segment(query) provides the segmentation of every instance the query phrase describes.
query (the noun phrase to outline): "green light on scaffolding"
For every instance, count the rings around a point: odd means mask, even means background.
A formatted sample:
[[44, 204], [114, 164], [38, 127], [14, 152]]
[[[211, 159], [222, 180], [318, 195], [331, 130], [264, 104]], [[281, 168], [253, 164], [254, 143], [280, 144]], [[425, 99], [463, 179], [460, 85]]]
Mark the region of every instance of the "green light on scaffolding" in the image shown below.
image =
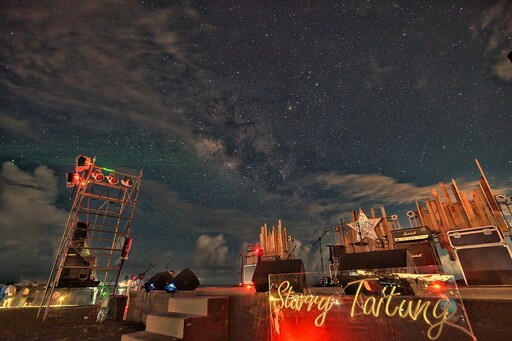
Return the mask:
[[107, 168], [104, 167], [103, 170], [110, 172], [114, 172], [115, 170]]

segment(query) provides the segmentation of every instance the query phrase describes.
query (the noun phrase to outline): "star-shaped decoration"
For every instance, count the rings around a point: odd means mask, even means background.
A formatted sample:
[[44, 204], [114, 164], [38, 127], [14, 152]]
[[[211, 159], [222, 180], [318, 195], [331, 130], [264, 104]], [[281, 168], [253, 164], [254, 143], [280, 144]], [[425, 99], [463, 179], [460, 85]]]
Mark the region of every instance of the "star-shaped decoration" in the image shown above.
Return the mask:
[[375, 231], [375, 227], [378, 225], [382, 218], [368, 218], [362, 209], [359, 209], [359, 213], [358, 220], [347, 224], [351, 228], [355, 230], [358, 234], [357, 241], [361, 241], [367, 238], [375, 240], [379, 238], [378, 237]]

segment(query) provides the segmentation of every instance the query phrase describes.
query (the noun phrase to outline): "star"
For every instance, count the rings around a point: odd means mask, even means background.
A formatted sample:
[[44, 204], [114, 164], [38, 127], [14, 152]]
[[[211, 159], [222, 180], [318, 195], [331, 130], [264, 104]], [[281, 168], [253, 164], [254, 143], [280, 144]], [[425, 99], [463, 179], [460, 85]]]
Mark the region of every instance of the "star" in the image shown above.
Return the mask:
[[378, 237], [375, 231], [375, 227], [378, 225], [382, 218], [368, 218], [362, 209], [360, 207], [359, 212], [359, 216], [357, 221], [346, 224], [351, 228], [358, 232], [358, 242], [366, 238], [375, 240], [379, 238]]

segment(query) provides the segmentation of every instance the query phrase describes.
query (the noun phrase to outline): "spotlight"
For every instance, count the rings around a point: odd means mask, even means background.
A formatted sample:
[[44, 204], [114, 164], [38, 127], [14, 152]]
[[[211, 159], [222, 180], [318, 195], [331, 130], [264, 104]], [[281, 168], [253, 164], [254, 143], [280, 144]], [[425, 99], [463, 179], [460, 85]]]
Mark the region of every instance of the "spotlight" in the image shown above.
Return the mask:
[[75, 171], [77, 172], [81, 172], [89, 169], [92, 164], [91, 158], [86, 156], [81, 155], [77, 157], [76, 162]]
[[123, 180], [121, 180], [122, 185], [126, 187], [131, 187], [133, 186], [133, 182], [130, 177], [126, 176], [125, 177]]
[[97, 181], [101, 181], [105, 178], [104, 177], [103, 173], [99, 170], [95, 170], [95, 171], [91, 173], [91, 177], [95, 180]]
[[111, 174], [106, 177], [108, 182], [113, 185], [115, 185], [119, 183], [119, 178], [113, 174]]
[[164, 289], [165, 291], [169, 293], [173, 293], [177, 291], [177, 288], [174, 282], [171, 282], [171, 283], [165, 286]]
[[78, 173], [74, 172], [68, 172], [70, 173], [66, 173], [66, 187], [73, 187], [80, 184], [80, 176]]

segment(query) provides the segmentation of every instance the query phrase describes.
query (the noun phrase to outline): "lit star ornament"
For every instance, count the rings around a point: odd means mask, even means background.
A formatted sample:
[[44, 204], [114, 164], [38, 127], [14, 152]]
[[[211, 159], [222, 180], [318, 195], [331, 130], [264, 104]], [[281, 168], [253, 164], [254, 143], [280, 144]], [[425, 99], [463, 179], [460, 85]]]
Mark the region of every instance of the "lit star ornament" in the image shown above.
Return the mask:
[[358, 220], [347, 224], [350, 228], [354, 229], [358, 234], [358, 241], [362, 241], [363, 239], [367, 238], [375, 240], [379, 238], [378, 237], [375, 231], [375, 227], [378, 225], [382, 218], [368, 218], [362, 209], [359, 210]]

